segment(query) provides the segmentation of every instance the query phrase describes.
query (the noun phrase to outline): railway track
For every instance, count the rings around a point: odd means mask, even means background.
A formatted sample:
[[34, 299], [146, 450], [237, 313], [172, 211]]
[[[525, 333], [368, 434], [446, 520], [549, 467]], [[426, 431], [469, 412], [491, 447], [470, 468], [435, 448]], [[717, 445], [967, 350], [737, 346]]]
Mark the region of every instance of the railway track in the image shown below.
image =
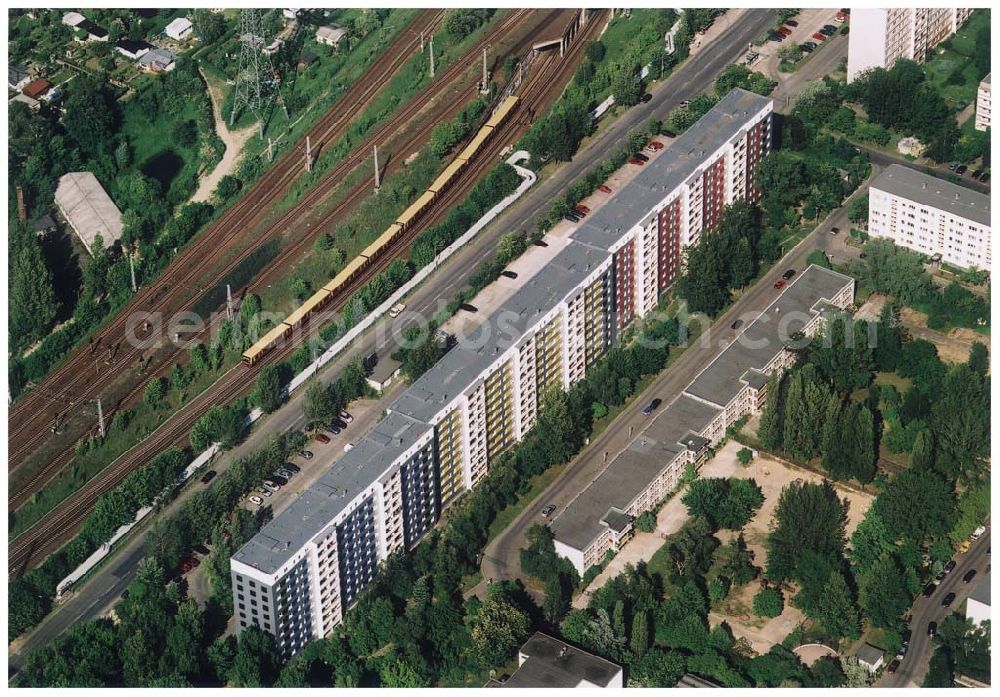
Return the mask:
[[[229, 257], [222, 267], [212, 270], [216, 285], [264, 244], [286, 234], [293, 229], [293, 223], [324, 198], [354, 169], [368, 160], [371, 144], [380, 142], [393, 132], [400, 130], [437, 95], [448, 88], [453, 80], [470, 68], [467, 60], [459, 59], [446, 66], [432, 82], [407, 102], [391, 120], [373, 133], [290, 209], [268, 225], [268, 232], [252, 245]], [[131, 403], [140, 396], [144, 384], [154, 375], [168, 371], [173, 363], [186, 357], [186, 351], [169, 343], [154, 355], [145, 355], [143, 350], [129, 346], [103, 371], [105, 376], [132, 369], [140, 361], [147, 360], [156, 364], [149, 372], [133, 379], [131, 391], [114, 401], [116, 409]], [[144, 291], [153, 296], [139, 312], [153, 309], [152, 302], [163, 312], [178, 311], [193, 303], [184, 303], [197, 277], [204, 274], [205, 262], [192, 260], [184, 265], [191, 271], [179, 280], [165, 278]], [[9, 494], [9, 507], [16, 508], [56, 475], [73, 459], [73, 452], [69, 446], [77, 438], [67, 438], [68, 443], [28, 480], [18, 482]], [[241, 209], [256, 206], [257, 215], [249, 222], [243, 217], [235, 221], [223, 244], [236, 240], [250, 227], [260, 224], [270, 211], [268, 204], [278, 200], [274, 195], [263, 203], [251, 192], [239, 205]], [[503, 41], [532, 11], [516, 10], [504, 17], [493, 31], [483, 36], [465, 55], [474, 57], [487, 43]], [[89, 371], [82, 371], [64, 391], [75, 395], [77, 404], [98, 394], [104, 385]], [[339, 130], [329, 127], [316, 130], [324, 148], [354, 121], [352, 113], [338, 117]], [[13, 472], [21, 465], [34, 444], [30, 443], [17, 450], [12, 442], [20, 435], [12, 429], [9, 444], [11, 451], [9, 469]], [[356, 205], [366, 186], [357, 186], [335, 210], [341, 215]], [[292, 157], [292, 170], [282, 183], [281, 193], [301, 172], [301, 163]], [[402, 59], [393, 63], [392, 73], [409, 59], [418, 42], [406, 45]], [[125, 336], [126, 326], [111, 326], [103, 332], [103, 336]], [[365, 92], [370, 98], [356, 109], [359, 113], [379, 91], [370, 84]], [[214, 253], [196, 248], [190, 254], [220, 256], [227, 247]], [[456, 100], [449, 107], [448, 112], [452, 117], [464, 104]], [[439, 12], [427, 18], [429, 29], [442, 19]], [[406, 31], [418, 37], [423, 24], [419, 23]], [[198, 292], [211, 291], [214, 283], [210, 281]], [[400, 165], [396, 161], [390, 161], [390, 172]], [[92, 429], [96, 426], [92, 417], [86, 427]], [[100, 372], [100, 363], [88, 364]], [[296, 249], [300, 250], [306, 245], [299, 240]], [[119, 315], [124, 318], [130, 314], [123, 310]], [[386, 71], [384, 80], [392, 74]], [[293, 156], [288, 154], [282, 162]]]
[[[155, 302], [159, 306], [179, 302], [203, 271], [203, 261], [226, 249], [250, 227], [258, 224], [301, 172], [301, 155], [293, 148], [267, 171], [260, 181], [207, 230], [193, 240], [169, 266], [153, 285], [143, 288], [100, 332], [101, 337], [125, 337], [127, 315], [149, 310]], [[103, 384], [99, 361], [92, 358], [97, 346], [92, 344], [90, 348], [80, 347], [45, 379], [39, 387], [14, 404], [9, 417], [8, 454], [9, 469], [15, 470], [32, 451], [52, 423], [52, 403], [70, 401], [71, 406], [86, 402]], [[420, 33], [432, 31], [443, 18], [443, 11], [422, 11], [402, 31], [399, 49], [385, 51], [321, 118], [309, 131], [309, 137], [318, 143], [319, 153], [344, 133], [349, 125], [372, 101], [386, 82], [410, 59], [420, 43]], [[115, 353], [105, 375], [127, 368], [139, 357], [134, 350], [124, 353]], [[343, 104], [351, 104], [351, 109], [342, 109]]]
[[[24, 569], [32, 560], [41, 558], [55, 549], [76, 530], [99, 496], [116, 486], [126, 474], [165, 448], [184, 442], [192, 425], [210, 405], [229, 402], [252, 386], [255, 375], [238, 366], [225, 374], [210, 388], [193, 399], [183, 410], [172, 415], [152, 434], [83, 486], [75, 495], [58, 506], [45, 518], [13, 541], [10, 546], [9, 569]], [[429, 226], [439, 221], [453, 204], [462, 199], [478, 178], [494, 165], [504, 143], [519, 137], [527, 127], [522, 118], [518, 122], [520, 131], [498, 137], [465, 175], [466, 185], [458, 185], [448, 194], [444, 195], [432, 214], [400, 240], [399, 253], [386, 255], [345, 291], [341, 303], [408, 248], [414, 237]], [[573, 42], [576, 51], [568, 54], [558, 72], [539, 66], [535, 74], [539, 77], [529, 80], [525, 95], [545, 94], [553, 101], [572, 74], [583, 40]], [[271, 361], [286, 358], [296, 347], [289, 345], [271, 355]], [[528, 102], [536, 112], [538, 108], [530, 98]], [[551, 82], [550, 71], [558, 84]]]

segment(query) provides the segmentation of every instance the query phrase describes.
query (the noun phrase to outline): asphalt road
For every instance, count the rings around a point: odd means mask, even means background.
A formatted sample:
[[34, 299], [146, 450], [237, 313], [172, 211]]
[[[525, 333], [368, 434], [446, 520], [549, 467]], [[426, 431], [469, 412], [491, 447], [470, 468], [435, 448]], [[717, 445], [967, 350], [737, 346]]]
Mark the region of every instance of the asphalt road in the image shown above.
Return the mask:
[[502, 532], [488, 544], [483, 556], [482, 569], [483, 580], [471, 593], [479, 594], [490, 581], [515, 578], [520, 575], [519, 551], [524, 545], [526, 531], [534, 524], [547, 521], [540, 514], [540, 508], [553, 503], [559, 512], [602, 471], [606, 463], [612, 461], [651, 418], [641, 413], [641, 407], [657, 396], [667, 404], [685, 389], [698, 373], [708, 365], [734, 338], [739, 331], [730, 328], [737, 318], [745, 323], [755, 318], [779, 293], [773, 289], [773, 281], [786, 269], [803, 270], [807, 256], [815, 249], [822, 249], [841, 263], [858, 253], [858, 249], [844, 245], [846, 231], [832, 236], [829, 231], [832, 227], [848, 230], [847, 211], [852, 200], [866, 193], [868, 187], [863, 185], [812, 232], [789, 252], [756, 284], [747, 291], [667, 369], [610, 424], [571, 462], [555, 481]]
[[[876, 687], [918, 687], [922, 684], [934, 647], [933, 639], [926, 634], [929, 622], [940, 622], [962, 605], [979, 581], [983, 578], [990, 563], [989, 553], [991, 530], [987, 527], [987, 532], [977, 541], [973, 543], [969, 551], [954, 557], [957, 566], [942, 582], [928, 599], [919, 595], [912, 607], [912, 619], [909, 625], [912, 633], [907, 653], [895, 674], [886, 674], [876, 683]], [[957, 595], [949, 607], [942, 606], [942, 598], [952, 591]], [[963, 577], [970, 569], [976, 569], [978, 573], [971, 583], [964, 583]], [[886, 664], [892, 659], [886, 656]]]
[[[482, 259], [490, 257], [499, 238], [510, 230], [533, 231], [538, 218], [547, 211], [551, 201], [571, 183], [605, 158], [609, 149], [624, 139], [631, 128], [643, 128], [651, 116], [664, 117], [681, 102], [709, 89], [716, 76], [728, 64], [738, 59], [749, 41], [773, 24], [773, 11], [756, 9], [745, 11], [739, 21], [678, 67], [671, 76], [651, 89], [652, 99], [625, 112], [605, 130], [590, 140], [571, 162], [562, 165], [528, 191], [517, 204], [446, 262], [406, 299], [407, 310], [430, 318], [465, 286], [468, 276]], [[11, 669], [18, 669], [25, 652], [43, 646], [74, 624], [103, 615], [130, 583], [143, 554], [144, 534], [139, 534], [125, 544], [108, 564], [103, 567], [68, 600], [60, 604], [34, 631], [11, 646], [8, 653]], [[212, 467], [219, 470], [237, 457], [257, 447], [268, 434], [302, 427], [305, 421], [301, 409], [303, 393], [300, 389], [283, 408], [262, 420], [245, 443]], [[381, 357], [392, 352], [374, 329], [361, 336], [354, 346], [321, 370], [321, 379], [332, 380], [357, 355], [368, 355], [376, 349]], [[179, 505], [190, 493], [186, 492], [174, 505]], [[353, 426], [368, 427], [356, 422]]]

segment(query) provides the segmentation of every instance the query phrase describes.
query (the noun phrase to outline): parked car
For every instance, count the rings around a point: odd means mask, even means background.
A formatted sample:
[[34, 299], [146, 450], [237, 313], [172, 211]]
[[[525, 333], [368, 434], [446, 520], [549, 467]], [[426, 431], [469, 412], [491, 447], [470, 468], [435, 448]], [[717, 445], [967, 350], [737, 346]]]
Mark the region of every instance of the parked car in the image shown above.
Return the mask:
[[802, 43], [799, 47], [802, 52], [806, 53], [810, 53], [814, 50], [815, 46], [808, 43]]
[[641, 98], [641, 102], [643, 103], [647, 103], [652, 100], [652, 95], [649, 93], [644, 93]]
[[822, 42], [823, 40], [824, 42], [827, 37], [822, 34], [818, 33], [820, 32], [816, 32], [810, 37], [814, 39], [818, 42]]
[[658, 398], [654, 398], [647, 406], [643, 408], [643, 413], [647, 415], [651, 414], [654, 411], [662, 404], [662, 399]]
[[354, 446], [355, 445], [349, 442], [345, 444], [343, 449], [345, 453], [351, 450]]
[[661, 130], [661, 135], [662, 135], [669, 138], [676, 138], [677, 136], [678, 135], [674, 132], [669, 130]]
[[543, 240], [540, 239], [533, 242], [534, 245], [540, 247], [548, 247], [548, 244]]
[[501, 272], [501, 276], [503, 276], [510, 279], [516, 279], [518, 275], [514, 272], [509, 270], [504, 270], [506, 271]]
[[651, 140], [648, 144], [650, 148], [656, 151], [662, 150], [665, 146], [662, 142], [655, 140]]
[[690, 104], [690, 100], [685, 99], [680, 102], [679, 106], [682, 108], [687, 108]]
[[390, 309], [388, 314], [390, 318], [396, 318], [405, 310], [406, 306], [404, 303], [397, 303]]
[[286, 479], [287, 480], [291, 479], [294, 475], [294, 473], [288, 469], [284, 467], [277, 469], [277, 474]]
[[582, 219], [583, 218], [588, 214], [578, 207], [571, 211], [578, 217]]
[[929, 622], [927, 629], [927, 635], [930, 637], [934, 637], [937, 632], [937, 622]]
[[610, 187], [605, 184], [602, 184], [597, 187], [599, 191], [603, 192], [604, 193], [609, 194], [613, 193], [613, 191]]
[[564, 215], [564, 219], [570, 222], [576, 223], [580, 222], [580, 217], [571, 211]]
[[295, 464], [290, 462], [285, 462], [284, 468], [294, 473], [299, 473], [302, 469]]
[[216, 477], [217, 473], [215, 470], [207, 470], [202, 476], [200, 480], [202, 483], [206, 484], [212, 481]]
[[283, 476], [277, 471], [271, 474], [271, 481], [275, 483], [279, 488], [288, 484], [288, 479]]
[[983, 173], [985, 174], [981, 175], [980, 180], [978, 180], [982, 183], [985, 183], [989, 181], [990, 175], [989, 173]]
[[319, 442], [325, 444], [330, 442], [330, 438], [326, 435], [319, 432], [314, 438]]
[[829, 25], [824, 25], [820, 31], [829, 35], [833, 34], [838, 30], [835, 26], [827, 24]]
[[775, 289], [780, 289], [784, 287], [785, 283], [784, 279], [778, 279], [773, 285], [774, 290]]
[[788, 269], [782, 274], [782, 278], [785, 280], [791, 279], [796, 273], [796, 269]]
[[970, 536], [971, 540], [975, 541], [981, 538], [983, 534], [987, 531], [985, 526], [978, 526]]
[[780, 26], [776, 31], [779, 35], [786, 37], [792, 33], [792, 29], [785, 26]]
[[779, 43], [783, 41], [785, 37], [783, 35], [776, 32], [772, 32], [769, 36], [769, 40]]
[[311, 451], [305, 450], [301, 450], [297, 452], [300, 456], [307, 460], [309, 460], [313, 458], [313, 454]]
[[460, 303], [459, 308], [462, 310], [472, 313], [479, 311], [477, 307], [471, 304], [467, 303]]
[[633, 165], [639, 166], [643, 166], [644, 162], [634, 157], [631, 157], [628, 162]]
[[731, 325], [731, 329], [735, 330], [740, 328], [741, 327], [743, 323], [743, 319], [736, 319]]
[[908, 650], [908, 641], [903, 641], [899, 649], [898, 650], [895, 658], [899, 661], [903, 660]]
[[265, 480], [263, 483], [264, 488], [272, 492], [273, 493], [279, 491], [280, 487], [277, 483], [271, 480]]
[[971, 177], [975, 180], [979, 180], [979, 179], [982, 174], [982, 170], [981, 169], [977, 169], [972, 172]]
[[788, 19], [790, 20], [785, 21], [785, 25], [792, 27], [796, 27], [798, 26], [798, 22], [797, 21], [793, 19]]
[[968, 169], [966, 165], [960, 165], [955, 171], [958, 175], [963, 175], [967, 170]]
[[934, 592], [936, 588], [936, 584], [932, 582], [927, 584], [924, 588], [922, 593], [923, 597], [930, 597]]
[[207, 556], [211, 551], [203, 544], [198, 544], [193, 547], [193, 551], [203, 556]]
[[266, 498], [271, 496], [272, 492], [264, 487], [258, 487], [257, 492], [260, 495]]
[[970, 583], [974, 579], [977, 574], [977, 569], [970, 569], [963, 577], [963, 583]]
[[956, 560], [949, 560], [943, 568], [943, 572], [946, 574], [950, 574], [956, 566]]
[[549, 504], [542, 509], [541, 514], [543, 517], [547, 517], [555, 511], [556, 507], [554, 504]]
[[956, 598], [956, 593], [952, 592], [947, 593], [942, 600], [942, 607], [949, 607]]
[[248, 500], [253, 504], [258, 506], [263, 504], [263, 499], [256, 495], [251, 495]]
[[829, 233], [833, 235], [837, 235], [840, 231], [839, 227], [834, 226], [830, 228]]
[[948, 165], [948, 169], [951, 171], [955, 171], [958, 167], [960, 163], [954, 162], [953, 162]]
[[338, 435], [341, 433], [341, 429], [338, 425], [330, 423], [323, 427], [328, 432], [333, 435]]
[[898, 668], [900, 664], [900, 659], [894, 659], [887, 665], [887, 672], [890, 674], [894, 674]]
[[578, 211], [582, 211], [583, 214], [589, 214], [591, 211], [591, 209], [585, 205], [579, 204], [575, 207]]

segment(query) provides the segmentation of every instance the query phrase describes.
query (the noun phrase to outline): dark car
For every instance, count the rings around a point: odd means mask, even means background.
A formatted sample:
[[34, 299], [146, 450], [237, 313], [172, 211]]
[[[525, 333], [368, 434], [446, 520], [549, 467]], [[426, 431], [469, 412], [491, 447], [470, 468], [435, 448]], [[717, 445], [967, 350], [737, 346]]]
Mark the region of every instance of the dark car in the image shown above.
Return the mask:
[[792, 269], [790, 269], [785, 271], [782, 275], [783, 279], [787, 280], [791, 278], [796, 274], [796, 270]]
[[642, 410], [644, 414], [651, 414], [655, 410], [662, 404], [662, 400], [659, 398], [655, 398], [645, 407]]
[[980, 181], [981, 183], [985, 183], [989, 181], [990, 175], [989, 173], [985, 173], [980, 177]]
[[555, 511], [556, 507], [554, 504], [549, 504], [542, 509], [541, 514], [543, 517], [547, 517]]
[[839, 234], [840, 230], [840, 228], [835, 226], [830, 228], [829, 233], [833, 235], [835, 235]]
[[977, 570], [973, 569], [966, 573], [963, 577], [963, 583], [970, 583], [974, 579], [977, 574]]
[[676, 138], [677, 136], [678, 135], [674, 132], [669, 130], [663, 130], [662, 129], [661, 134], [662, 135], [669, 138]]
[[338, 425], [334, 424], [329, 424], [325, 426], [323, 428], [333, 435], [339, 435], [342, 429]]
[[890, 674], [894, 674], [898, 668], [900, 664], [900, 659], [894, 659], [888, 664], [887, 671]]
[[959, 164], [955, 162], [953, 162], [948, 165], [948, 169], [951, 171], [955, 171], [958, 168]]
[[548, 243], [541, 239], [540, 239], [536, 240], [533, 244], [536, 246], [541, 247], [548, 247]]
[[572, 212], [569, 212], [564, 215], [564, 219], [568, 221], [576, 223], [580, 222], [580, 218]]
[[460, 309], [464, 310], [468, 312], [473, 312], [473, 313], [478, 311], [477, 307], [468, 303], [462, 303], [459, 305]]
[[582, 219], [582, 218], [586, 217], [587, 213], [580, 208], [578, 207], [573, 209], [572, 213], [577, 216], [577, 217]]
[[286, 462], [284, 467], [294, 473], [298, 473], [302, 471], [296, 464], [290, 462]]
[[501, 275], [507, 278], [512, 279], [516, 279], [517, 277], [517, 273], [509, 270], [504, 270], [506, 271], [501, 272]]
[[982, 174], [982, 170], [981, 169], [977, 169], [972, 172], [971, 177], [976, 180], [979, 180]]
[[731, 329], [735, 330], [741, 327], [744, 321], [740, 319], [736, 319], [731, 325]]
[[799, 46], [800, 50], [806, 53], [810, 53], [814, 50], [815, 46], [808, 43], [804, 43]]
[[927, 635], [931, 637], [935, 636], [937, 632], [937, 622], [929, 622], [927, 629]]
[[790, 19], [785, 22], [785, 25], [792, 27], [796, 27], [798, 26], [798, 22], [794, 19]]
[[933, 583], [928, 583], [923, 590], [923, 597], [930, 597], [934, 592], [937, 586]]
[[942, 607], [949, 607], [955, 599], [957, 595], [953, 592], [949, 592], [942, 600]]
[[831, 30], [824, 27], [817, 31], [819, 33], [825, 36], [832, 36], [835, 32], [837, 30]]
[[649, 93], [644, 93], [641, 98], [641, 102], [643, 103], [647, 103], [652, 100], [652, 95]]
[[210, 552], [208, 548], [203, 544], [198, 544], [193, 547], [193, 551], [204, 556], [208, 555]]
[[313, 454], [311, 451], [305, 450], [301, 450], [297, 453], [302, 457], [308, 460], [313, 458]]
[[217, 473], [215, 470], [207, 470], [202, 476], [200, 480], [201, 482], [206, 484], [212, 481], [216, 477]]
[[785, 37], [779, 33], [773, 32], [775, 33], [771, 33], [769, 37], [771, 41], [778, 42], [782, 42]]
[[956, 168], [955, 172], [960, 175], [964, 174], [967, 170], [968, 169], [966, 165], [961, 165], [957, 168]]
[[644, 162], [647, 162], [649, 158], [645, 155], [641, 153], [636, 153], [632, 156]]
[[943, 568], [943, 572], [946, 574], [950, 574], [956, 566], [956, 562], [953, 560], [949, 560]]

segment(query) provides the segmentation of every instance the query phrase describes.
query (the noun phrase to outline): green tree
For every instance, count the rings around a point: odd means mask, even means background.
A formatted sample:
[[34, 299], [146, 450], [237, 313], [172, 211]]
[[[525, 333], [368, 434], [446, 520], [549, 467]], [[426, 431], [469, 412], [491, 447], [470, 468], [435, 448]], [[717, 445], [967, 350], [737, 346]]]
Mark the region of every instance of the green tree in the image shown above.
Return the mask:
[[869, 619], [873, 626], [886, 629], [895, 629], [899, 628], [901, 618], [909, 606], [911, 595], [906, 585], [905, 577], [893, 558], [886, 556], [876, 561], [860, 579], [860, 589], [859, 598], [861, 609]]
[[648, 612], [644, 611], [635, 612], [632, 619], [632, 628], [630, 644], [633, 660], [638, 661], [645, 655], [650, 645], [649, 622]]
[[979, 341], [975, 341], [970, 348], [969, 356], [967, 360], [967, 364], [970, 369], [984, 377], [989, 371], [989, 357], [986, 345]]
[[266, 413], [272, 413], [280, 407], [286, 398], [280, 366], [271, 364], [262, 367], [255, 385], [253, 401]]
[[487, 591], [487, 597], [483, 602], [473, 622], [471, 633], [471, 647], [478, 664], [483, 668], [491, 668], [505, 663], [527, 637], [530, 627], [528, 615], [502, 593], [491, 593]]
[[156, 408], [160, 406], [166, 394], [166, 381], [162, 378], [153, 378], [147, 384], [143, 393], [143, 399], [144, 403], [151, 407]]
[[220, 13], [215, 13], [204, 9], [194, 10], [192, 17], [192, 23], [194, 32], [201, 41], [203, 45], [210, 45], [216, 42], [220, 38], [226, 29], [224, 16]]
[[949, 688], [953, 687], [953, 680], [950, 657], [946, 648], [942, 646], [936, 646], [932, 655], [927, 672], [924, 676], [922, 687], [929, 688], [935, 688], [940, 687]]
[[766, 542], [768, 553], [768, 577], [776, 581], [793, 578], [799, 563], [805, 552], [812, 552], [827, 558], [839, 558], [844, 551], [847, 502], [839, 499], [836, 492], [829, 483], [792, 482], [782, 490], [774, 515], [774, 524]]
[[781, 591], [772, 587], [768, 587], [759, 591], [755, 596], [753, 602], [753, 608], [754, 614], [761, 617], [770, 618], [777, 617], [783, 611], [784, 605], [784, 601]]
[[742, 532], [737, 537], [733, 538], [726, 547], [725, 554], [725, 561], [720, 572], [732, 580], [735, 585], [744, 585], [756, 578], [759, 570], [753, 563], [755, 555], [753, 551], [748, 548]]
[[8, 326], [11, 350], [18, 353], [46, 335], [55, 323], [58, 306], [54, 291], [52, 275], [45, 263], [37, 237], [25, 229], [23, 225], [16, 222], [10, 225], [8, 248], [9, 252], [8, 307]]
[[611, 85], [616, 104], [627, 107], [633, 106], [639, 103], [643, 90], [643, 86], [629, 64], [620, 64], [612, 67], [612, 74]]
[[783, 384], [782, 376], [780, 371], [775, 371], [770, 375], [764, 406], [761, 415], [758, 431], [758, 436], [763, 447], [770, 450], [775, 450], [783, 444], [783, 410], [780, 406], [783, 402], [781, 393]]
[[280, 660], [274, 644], [274, 637], [255, 626], [250, 626], [243, 629], [239, 634], [237, 646], [227, 677], [229, 687], [265, 687], [271, 685], [277, 677], [280, 667]]
[[858, 613], [849, 589], [843, 575], [837, 571], [833, 571], [829, 576], [820, 594], [815, 616], [824, 626], [826, 630], [834, 636], [856, 638], [860, 635]]
[[[935, 472], [922, 469], [918, 470], [911, 467], [897, 474], [889, 483], [875, 501], [874, 508], [885, 524], [892, 540], [903, 538], [922, 543], [946, 535], [951, 527], [955, 503], [951, 487]], [[920, 515], [914, 515], [913, 511], [920, 511]]]

